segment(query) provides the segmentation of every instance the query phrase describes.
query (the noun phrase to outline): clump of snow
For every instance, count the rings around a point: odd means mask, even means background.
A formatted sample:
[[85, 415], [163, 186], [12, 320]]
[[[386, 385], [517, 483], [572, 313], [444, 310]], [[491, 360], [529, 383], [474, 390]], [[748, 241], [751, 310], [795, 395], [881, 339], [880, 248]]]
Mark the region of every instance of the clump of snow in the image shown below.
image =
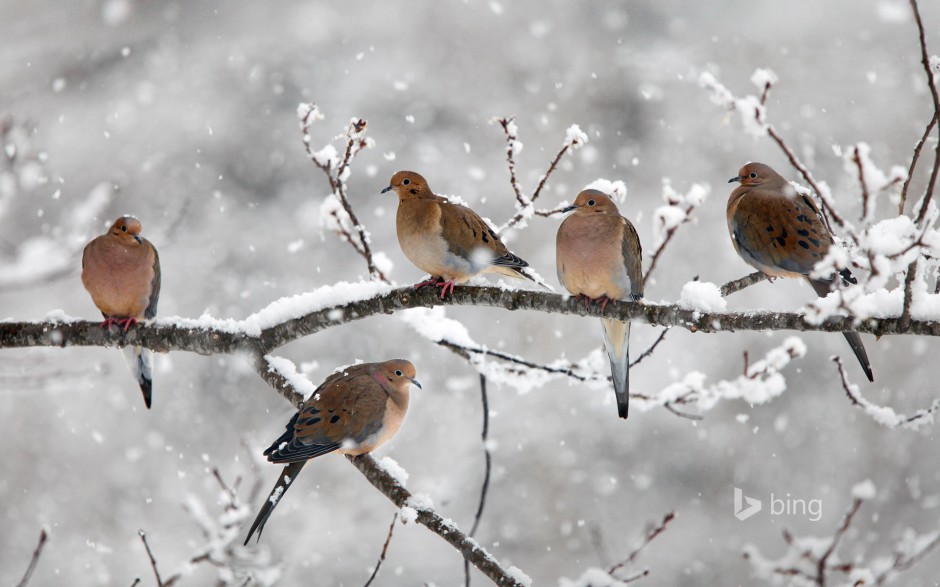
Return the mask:
[[531, 577], [529, 576], [516, 566], [510, 566], [506, 571], [507, 575], [510, 577], [520, 585], [524, 587], [531, 587], [532, 583]]
[[[756, 139], [767, 135], [766, 111], [759, 98], [753, 95], [748, 95], [742, 98], [737, 98], [709, 72], [703, 72], [698, 79], [699, 86], [709, 91], [713, 102], [726, 108], [730, 111], [738, 111], [745, 131]], [[757, 73], [765, 70], [758, 70], [751, 79], [766, 80], [766, 75]]]
[[312, 383], [306, 376], [297, 370], [293, 362], [285, 358], [272, 355], [265, 355], [265, 359], [268, 364], [268, 371], [276, 373], [283, 377], [291, 386], [295, 391], [303, 395], [305, 401], [311, 397], [315, 391], [317, 386]]
[[578, 124], [572, 124], [566, 131], [566, 138], [564, 145], [571, 147], [572, 150], [579, 148], [588, 142], [588, 135], [584, 132], [581, 129]]
[[420, 511], [426, 511], [430, 512], [434, 511], [434, 506], [433, 501], [429, 495], [416, 493], [411, 495], [406, 502], [406, 505]]
[[401, 486], [405, 486], [408, 480], [409, 476], [408, 472], [393, 459], [390, 457], [386, 456], [377, 461], [379, 467], [388, 474]]
[[246, 318], [243, 322], [258, 329], [265, 329], [287, 320], [298, 318], [312, 312], [330, 307], [364, 300], [388, 293], [394, 288], [390, 285], [376, 281], [341, 282], [321, 287], [309, 292], [281, 298]]
[[772, 70], [763, 68], [757, 68], [751, 76], [750, 81], [757, 87], [759, 91], [763, 92], [768, 85], [772, 86], [776, 84], [778, 80], [778, 77]]
[[876, 494], [876, 488], [873, 482], [869, 479], [852, 486], [852, 497], [861, 500], [870, 500], [875, 498]]
[[596, 189], [606, 194], [613, 200], [618, 203], [624, 202], [628, 192], [626, 185], [622, 180], [609, 180], [602, 178], [597, 178], [585, 186], [583, 189]]
[[683, 223], [690, 220], [690, 216], [693, 210], [705, 201], [710, 191], [708, 186], [700, 184], [693, 184], [686, 194], [681, 194], [672, 187], [670, 181], [664, 178], [663, 185], [662, 197], [666, 205], [656, 209], [653, 215], [654, 248], [658, 247], [663, 243], [670, 233]]
[[685, 284], [681, 291], [680, 298], [677, 304], [679, 307], [706, 312], [720, 312], [725, 310], [727, 306], [727, 302], [721, 295], [720, 287], [713, 283], [698, 281], [692, 281]]
[[417, 521], [418, 512], [415, 508], [405, 505], [400, 510], [400, 516], [402, 524], [413, 523]]

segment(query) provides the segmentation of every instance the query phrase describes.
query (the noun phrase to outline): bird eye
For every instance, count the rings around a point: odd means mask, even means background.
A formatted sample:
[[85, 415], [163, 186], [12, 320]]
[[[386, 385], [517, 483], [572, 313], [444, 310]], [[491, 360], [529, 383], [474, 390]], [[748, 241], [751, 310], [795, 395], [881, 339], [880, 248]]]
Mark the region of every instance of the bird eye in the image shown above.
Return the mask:
[[588, 201], [588, 205], [590, 206], [594, 206], [596, 202], [594, 202], [596, 201], [592, 199]]
[[396, 370], [395, 372], [396, 376], [397, 376], [401, 377], [403, 374], [401, 370]]
[[756, 172], [751, 172], [749, 175], [750, 178], [752, 179], [756, 179], [757, 177], [757, 176]]
[[127, 229], [126, 225], [122, 225], [121, 229], [123, 233], [124, 232], [127, 232]]
[[409, 185], [411, 182], [411, 180], [407, 178], [403, 180], [402, 184], [405, 185]]

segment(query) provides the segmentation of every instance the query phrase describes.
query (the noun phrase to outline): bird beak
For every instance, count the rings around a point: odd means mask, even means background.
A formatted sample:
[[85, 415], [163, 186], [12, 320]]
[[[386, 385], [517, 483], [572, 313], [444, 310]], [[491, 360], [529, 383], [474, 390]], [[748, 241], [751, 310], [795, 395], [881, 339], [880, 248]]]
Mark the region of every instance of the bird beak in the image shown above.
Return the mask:
[[423, 389], [423, 387], [420, 382], [416, 379], [415, 378], [411, 378], [410, 381], [420, 389]]
[[732, 178], [727, 182], [729, 183], [740, 182], [743, 180], [743, 176], [737, 176]]
[[383, 189], [379, 192], [383, 194], [393, 189], [393, 187], [394, 186], [390, 185]]
[[142, 240], [140, 236], [136, 235], [135, 234], [133, 238], [136, 240], [138, 244], [142, 244]]
[[562, 213], [566, 213], [574, 210], [578, 208], [578, 206], [576, 205], [571, 205], [567, 207], [566, 207], [561, 210]]

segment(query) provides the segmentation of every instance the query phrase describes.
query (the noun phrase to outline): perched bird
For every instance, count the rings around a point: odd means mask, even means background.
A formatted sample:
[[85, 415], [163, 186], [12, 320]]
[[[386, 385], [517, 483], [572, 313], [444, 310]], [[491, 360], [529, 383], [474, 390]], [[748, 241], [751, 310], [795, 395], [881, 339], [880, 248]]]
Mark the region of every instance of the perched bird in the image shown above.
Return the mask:
[[[621, 216], [614, 202], [599, 190], [587, 189], [578, 194], [573, 205], [563, 211], [575, 211], [563, 221], [558, 230], [556, 240], [556, 267], [559, 280], [568, 291], [587, 302], [601, 303], [602, 312], [609, 300], [639, 300], [643, 295], [643, 282], [641, 264], [641, 245], [635, 229], [629, 220]], [[629, 403], [629, 341], [630, 323], [603, 317], [604, 343], [610, 362], [619, 416], [627, 419]]]
[[[108, 329], [116, 323], [126, 331], [139, 320], [150, 319], [156, 315], [161, 283], [161, 273], [159, 259], [156, 249], [148, 240], [140, 236], [141, 222], [133, 216], [120, 216], [112, 225], [107, 232], [88, 243], [84, 249], [82, 261], [82, 283], [105, 318], [101, 326]], [[124, 353], [131, 371], [139, 383], [147, 409], [151, 408], [152, 388], [152, 352], [148, 349], [137, 346], [124, 347]]]
[[[729, 183], [740, 182], [740, 186], [731, 193], [727, 206], [727, 219], [730, 235], [735, 249], [745, 262], [770, 277], [790, 277], [805, 278], [819, 296], [824, 297], [831, 291], [835, 277], [821, 278], [809, 277], [815, 264], [826, 256], [833, 239], [814, 201], [808, 196], [799, 194], [787, 181], [770, 167], [761, 163], [750, 163], [741, 168], [738, 175], [730, 179]], [[843, 332], [845, 337], [869, 380], [873, 382], [873, 374], [867, 353], [857, 332]], [[856, 280], [847, 268], [840, 271], [842, 282], [855, 284]]]
[[365, 363], [345, 368], [327, 377], [289, 422], [285, 432], [263, 452], [271, 463], [288, 463], [254, 521], [245, 540], [246, 545], [257, 529], [259, 541], [266, 521], [308, 460], [332, 452], [341, 454], [358, 455], [370, 452], [394, 436], [401, 425], [408, 406], [410, 384], [422, 387], [415, 377], [415, 367], [409, 361], [398, 359], [377, 363]]
[[415, 285], [416, 289], [429, 285], [441, 287], [441, 299], [459, 283], [463, 283], [480, 273], [497, 273], [513, 277], [536, 281], [521, 270], [529, 264], [508, 250], [492, 227], [472, 210], [433, 193], [422, 176], [412, 171], [399, 171], [392, 176], [389, 186], [381, 192], [395, 191], [399, 201], [396, 222], [398, 239], [405, 256], [420, 269], [430, 274], [431, 278]]

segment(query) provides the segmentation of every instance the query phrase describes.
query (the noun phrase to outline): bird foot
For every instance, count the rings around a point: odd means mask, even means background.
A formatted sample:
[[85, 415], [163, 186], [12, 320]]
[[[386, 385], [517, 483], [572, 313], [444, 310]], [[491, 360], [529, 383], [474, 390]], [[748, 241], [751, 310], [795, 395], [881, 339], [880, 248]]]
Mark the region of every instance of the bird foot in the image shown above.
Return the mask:
[[422, 288], [432, 285], [437, 285], [444, 280], [440, 277], [432, 276], [430, 278], [420, 282], [414, 285], [413, 289], [416, 291]]
[[455, 285], [455, 280], [444, 281], [442, 278], [441, 281], [435, 284], [436, 287], [442, 287], [440, 299], [443, 300], [447, 293], [449, 288], [450, 292], [453, 293]]
[[604, 295], [591, 301], [595, 304], [599, 302], [601, 305], [601, 314], [605, 313], [606, 306], [611, 299], [605, 295]]
[[100, 329], [110, 330], [112, 326], [118, 322], [118, 320], [112, 317], [107, 317], [100, 325]]

